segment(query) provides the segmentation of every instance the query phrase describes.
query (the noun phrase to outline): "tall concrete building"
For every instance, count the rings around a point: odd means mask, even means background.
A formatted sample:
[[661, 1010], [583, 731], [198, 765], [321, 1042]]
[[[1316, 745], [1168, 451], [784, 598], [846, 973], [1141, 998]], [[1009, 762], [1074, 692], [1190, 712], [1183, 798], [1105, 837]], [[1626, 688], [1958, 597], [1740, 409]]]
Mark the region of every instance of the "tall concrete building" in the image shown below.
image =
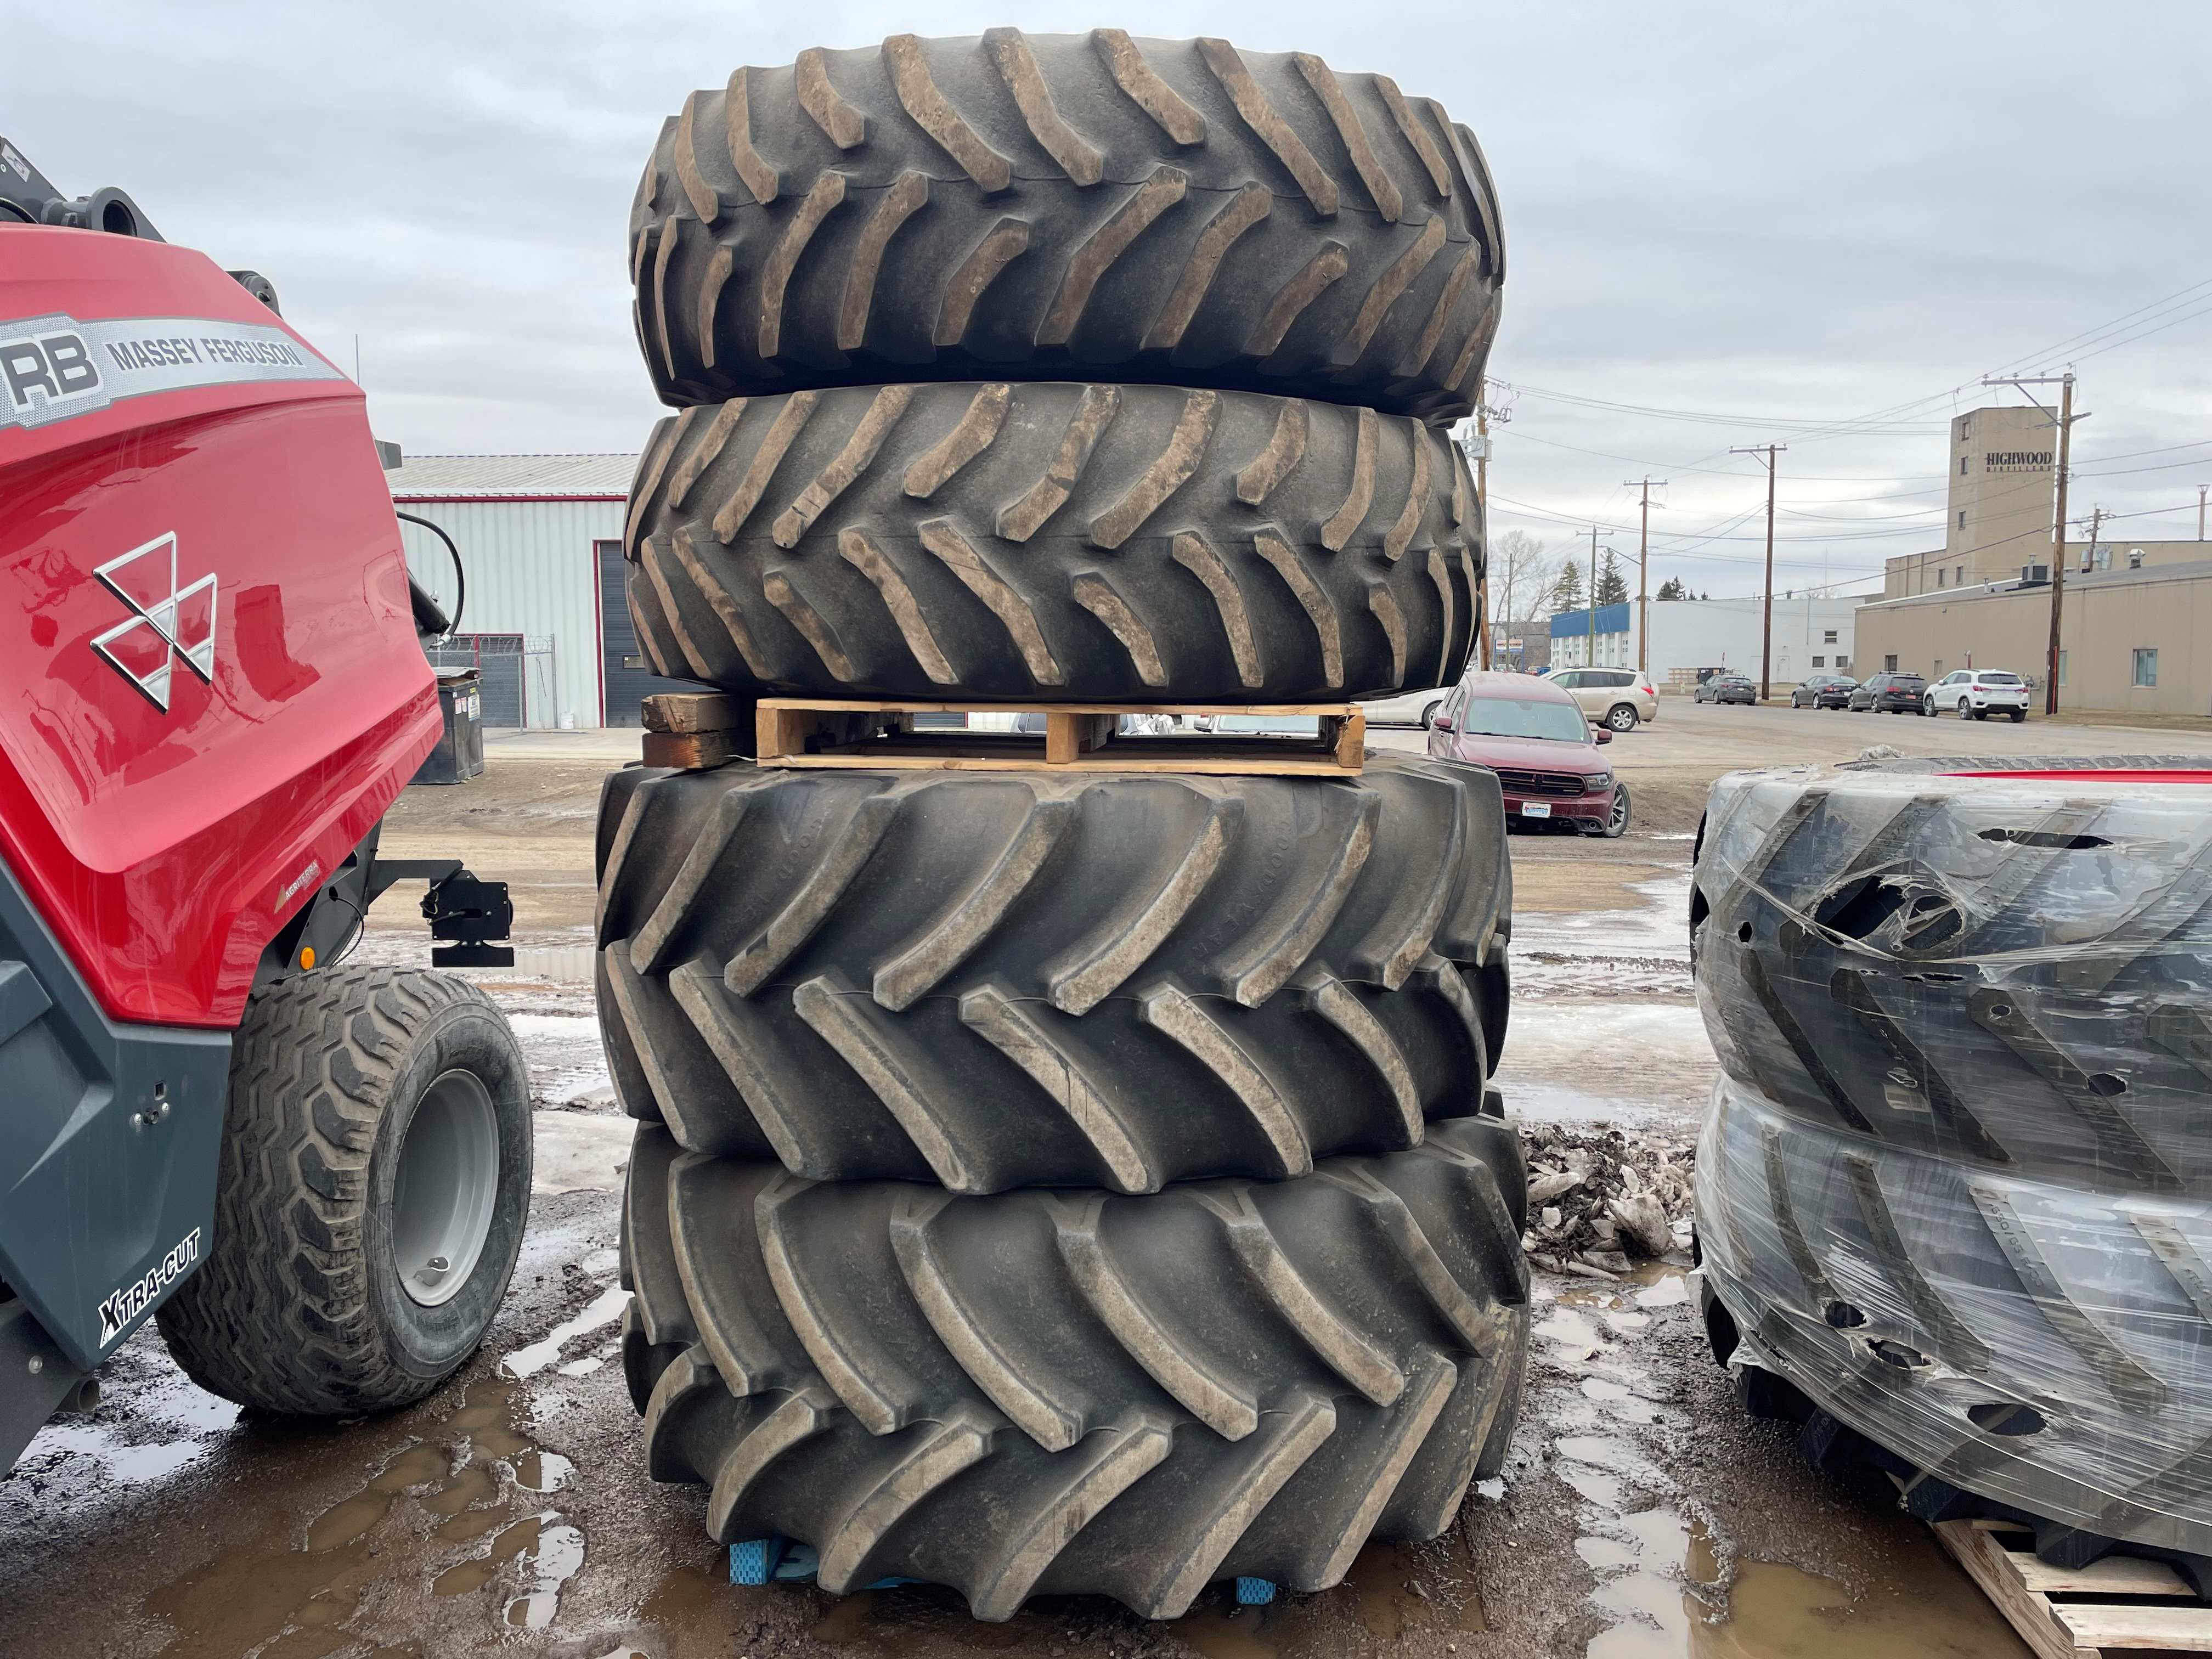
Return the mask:
[[1950, 425], [1948, 504], [1942, 549], [1889, 559], [1886, 564], [1884, 599], [1896, 599], [2001, 580], [2019, 580], [2039, 566], [2047, 575], [2055, 510], [2056, 431], [2052, 417], [2039, 407], [1984, 407], [1956, 417]]

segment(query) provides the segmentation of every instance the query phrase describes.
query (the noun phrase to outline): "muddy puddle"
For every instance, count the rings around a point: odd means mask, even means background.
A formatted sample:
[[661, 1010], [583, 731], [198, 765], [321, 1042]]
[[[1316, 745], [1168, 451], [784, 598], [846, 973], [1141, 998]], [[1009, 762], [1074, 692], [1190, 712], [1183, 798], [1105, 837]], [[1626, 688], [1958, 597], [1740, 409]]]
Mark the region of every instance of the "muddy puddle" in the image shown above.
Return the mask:
[[1636, 1348], [1657, 1318], [1689, 1303], [1687, 1283], [1679, 1265], [1648, 1261], [1619, 1284], [1557, 1283], [1534, 1327], [1540, 1363], [1552, 1377], [1542, 1419], [1553, 1433], [1546, 1464], [1576, 1500], [1574, 1553], [1590, 1576], [1589, 1604], [1608, 1624], [1586, 1644], [1589, 1659], [2027, 1659], [2029, 1650], [1921, 1530], [1907, 1531], [1908, 1547], [1881, 1559], [1880, 1582], [1855, 1591], [1837, 1578], [1742, 1553], [1703, 1508], [1686, 1496], [1667, 1467], [1670, 1431], [1690, 1427], [1670, 1412], [1665, 1378], [1654, 1376]]
[[[318, 1659], [344, 1649], [360, 1652], [365, 1632], [349, 1626], [382, 1604], [450, 1597], [456, 1606], [441, 1622], [457, 1637], [472, 1622], [488, 1647], [502, 1627], [540, 1632], [552, 1624], [563, 1588], [585, 1562], [585, 1534], [548, 1501], [574, 1473], [568, 1459], [538, 1447], [526, 1428], [527, 1407], [514, 1382], [486, 1378], [451, 1396], [448, 1409], [386, 1450], [357, 1488], [300, 1522], [280, 1502], [239, 1506], [239, 1538], [200, 1567], [161, 1583], [146, 1595], [139, 1609], [172, 1632], [161, 1653], [173, 1659], [228, 1659], [255, 1651], [264, 1659]], [[334, 1448], [340, 1441], [328, 1431], [295, 1431], [305, 1454], [318, 1437]]]

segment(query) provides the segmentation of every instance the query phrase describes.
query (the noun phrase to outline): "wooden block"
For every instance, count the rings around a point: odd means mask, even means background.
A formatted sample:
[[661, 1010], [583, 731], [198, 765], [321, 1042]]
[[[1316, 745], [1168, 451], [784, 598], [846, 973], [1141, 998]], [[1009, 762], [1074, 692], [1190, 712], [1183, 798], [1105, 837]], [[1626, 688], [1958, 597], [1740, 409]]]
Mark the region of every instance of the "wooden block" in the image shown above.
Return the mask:
[[647, 766], [675, 768], [680, 769], [707, 769], [724, 765], [744, 756], [735, 734], [725, 730], [692, 733], [672, 733], [648, 730], [644, 735], [643, 760]]
[[757, 707], [756, 716], [757, 754], [763, 762], [803, 753], [807, 735], [815, 723], [812, 714], [763, 700]]
[[[2049, 1565], [2031, 1554], [2008, 1552], [2027, 1589], [2047, 1595], [2063, 1593], [2191, 1598], [2195, 1593], [2177, 1571], [2165, 1562], [2134, 1557], [2109, 1556], [2080, 1570]], [[2212, 1609], [2207, 1609], [2208, 1619], [2212, 1619]]]
[[1046, 762], [1052, 765], [1069, 764], [1080, 756], [1103, 748], [1112, 740], [1118, 728], [1118, 715], [1109, 714], [1055, 712], [1046, 714]]
[[752, 702], [724, 693], [666, 693], [645, 697], [641, 705], [642, 723], [647, 731], [682, 734], [741, 728], [754, 719]]
[[1947, 1522], [1933, 1525], [1940, 1540], [2022, 1638], [2043, 1659], [2098, 1659], [2094, 1650], [2081, 1649], [2069, 1633], [2057, 1624], [2049, 1599], [2027, 1589], [2000, 1539], [1971, 1522]]
[[2212, 1608], [2200, 1603], [2188, 1606], [2117, 1602], [2099, 1604], [2068, 1603], [2052, 1609], [2079, 1649], [2106, 1654], [2147, 1649], [2172, 1652], [2212, 1654]]
[[1358, 770], [1364, 763], [1365, 721], [1364, 712], [1355, 708], [1344, 716], [1336, 733], [1334, 747], [1339, 764], [1347, 769]]

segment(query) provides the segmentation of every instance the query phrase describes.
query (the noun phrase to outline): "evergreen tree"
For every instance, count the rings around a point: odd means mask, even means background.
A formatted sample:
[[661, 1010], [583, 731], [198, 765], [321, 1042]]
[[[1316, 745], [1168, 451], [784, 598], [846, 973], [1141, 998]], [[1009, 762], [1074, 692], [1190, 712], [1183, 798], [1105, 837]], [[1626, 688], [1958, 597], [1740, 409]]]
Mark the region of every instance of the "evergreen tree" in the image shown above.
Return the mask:
[[1599, 606], [1625, 603], [1629, 596], [1628, 587], [1613, 549], [1606, 549], [1596, 580], [1595, 603]]
[[1677, 578], [1668, 578], [1654, 595], [1657, 600], [1680, 600], [1689, 597], [1684, 584]]
[[1580, 609], [1583, 601], [1583, 579], [1578, 563], [1570, 557], [1564, 564], [1551, 594], [1553, 611], [1556, 614]]

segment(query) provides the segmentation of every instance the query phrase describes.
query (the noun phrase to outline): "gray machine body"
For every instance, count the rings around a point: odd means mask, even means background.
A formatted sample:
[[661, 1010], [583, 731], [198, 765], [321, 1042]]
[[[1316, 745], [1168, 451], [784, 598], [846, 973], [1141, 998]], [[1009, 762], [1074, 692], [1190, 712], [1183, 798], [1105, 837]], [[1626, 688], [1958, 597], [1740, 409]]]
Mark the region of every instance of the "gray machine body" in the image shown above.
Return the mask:
[[229, 1032], [119, 1023], [108, 1018], [6, 863], [0, 861], [0, 1474], [7, 1471], [41, 1424], [199, 1263], [210, 1249], [218, 1150], [223, 1123], [231, 1042]]

